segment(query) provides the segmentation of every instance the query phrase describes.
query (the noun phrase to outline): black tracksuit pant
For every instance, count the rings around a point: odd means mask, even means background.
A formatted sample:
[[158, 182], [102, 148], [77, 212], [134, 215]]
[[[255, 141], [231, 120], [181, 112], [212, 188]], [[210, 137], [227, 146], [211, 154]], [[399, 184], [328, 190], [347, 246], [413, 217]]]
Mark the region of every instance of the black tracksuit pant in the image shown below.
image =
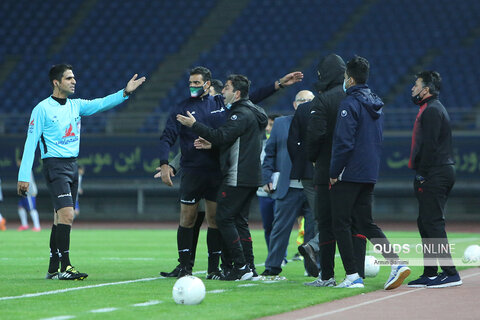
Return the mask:
[[217, 200], [216, 222], [221, 234], [228, 252], [229, 258], [233, 260], [235, 267], [239, 268], [248, 263], [253, 267], [254, 263], [253, 249], [251, 236], [248, 224], [249, 211], [252, 200], [256, 193], [257, 187], [233, 187], [223, 184], [220, 188]]
[[[333, 232], [338, 245], [343, 264], [347, 275], [358, 272], [361, 277], [364, 273], [364, 268], [365, 244], [363, 250], [363, 254], [360, 255], [358, 243], [356, 246], [355, 241], [359, 234], [371, 240], [373, 244], [380, 244], [385, 248], [389, 248], [390, 244], [383, 232], [374, 222], [372, 216], [372, 205], [374, 184], [370, 183], [359, 183], [339, 181], [330, 190], [331, 205], [333, 222]], [[399, 256], [394, 253], [382, 254], [387, 259], [392, 259], [397, 260]]]
[[[335, 235], [333, 231], [333, 224], [329, 186], [325, 184], [325, 185], [315, 185], [316, 195], [316, 220], [318, 221], [320, 258], [321, 274], [323, 280], [327, 280], [334, 277], [334, 264], [336, 248], [336, 244]], [[357, 272], [363, 278], [364, 276], [364, 265], [366, 246], [366, 240], [364, 235], [359, 232], [356, 222], [353, 222], [350, 227], [350, 235], [353, 247]]]
[[[445, 229], [445, 206], [450, 192], [455, 182], [455, 169], [453, 165], [445, 165], [443, 166], [431, 167], [425, 175], [425, 181], [421, 183], [415, 179], [414, 182], [414, 191], [419, 204], [419, 214], [417, 223], [424, 247], [430, 244], [448, 246], [448, 241]], [[439, 264], [442, 270], [448, 275], [453, 275], [457, 273], [456, 269], [451, 258], [450, 252], [434, 253], [428, 253], [428, 250], [424, 250], [424, 275], [429, 277], [436, 276]]]

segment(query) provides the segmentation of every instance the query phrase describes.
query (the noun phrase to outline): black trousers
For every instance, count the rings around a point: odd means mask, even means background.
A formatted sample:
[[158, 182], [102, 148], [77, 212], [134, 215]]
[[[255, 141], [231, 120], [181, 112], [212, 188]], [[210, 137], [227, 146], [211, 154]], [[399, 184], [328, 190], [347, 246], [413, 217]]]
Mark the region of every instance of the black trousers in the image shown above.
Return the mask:
[[[372, 204], [374, 184], [370, 183], [357, 183], [340, 181], [331, 187], [330, 193], [332, 218], [333, 224], [333, 232], [338, 245], [343, 264], [347, 275], [359, 272], [359, 276], [363, 276], [363, 267], [365, 251], [360, 255], [355, 245], [353, 240], [362, 234], [367, 237], [366, 233], [370, 236], [377, 236], [384, 235], [380, 228], [374, 224], [372, 216]], [[357, 237], [354, 235], [358, 230]]]
[[[419, 214], [417, 223], [424, 247], [430, 244], [448, 246], [448, 241], [445, 229], [445, 206], [450, 192], [455, 182], [455, 169], [453, 165], [444, 166], [432, 167], [425, 176], [425, 181], [421, 183], [415, 179], [414, 182], [414, 191], [418, 201], [419, 207]], [[456, 274], [456, 269], [451, 258], [450, 252], [432, 253], [428, 253], [428, 250], [424, 250], [424, 275], [429, 276], [436, 276], [438, 269], [437, 262], [443, 271], [449, 275]]]
[[248, 223], [249, 211], [252, 200], [256, 193], [257, 187], [233, 187], [223, 184], [220, 188], [217, 203], [216, 222], [225, 243], [226, 248], [230, 257], [233, 261], [236, 267], [241, 267], [247, 263], [254, 266], [254, 261], [252, 241]]

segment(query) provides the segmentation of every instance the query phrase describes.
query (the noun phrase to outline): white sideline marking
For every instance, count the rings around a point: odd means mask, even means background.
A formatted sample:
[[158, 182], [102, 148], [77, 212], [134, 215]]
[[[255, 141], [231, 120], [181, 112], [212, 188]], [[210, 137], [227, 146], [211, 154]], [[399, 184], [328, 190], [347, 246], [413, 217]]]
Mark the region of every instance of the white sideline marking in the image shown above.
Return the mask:
[[133, 304], [132, 306], [135, 307], [141, 307], [154, 305], [162, 303], [162, 301], [156, 300], [152, 300], [150, 301], [149, 301], [142, 303]]
[[70, 288], [50, 291], [34, 293], [19, 295], [21, 296], [14, 296], [0, 297], [0, 301], [18, 299], [34, 297], [61, 293], [80, 290], [108, 286], [126, 284], [140, 282], [152, 281], [154, 280], [161, 279], [164, 277], [157, 277], [153, 278], [145, 278], [141, 279], [124, 281], [107, 283], [92, 285], [81, 287]]
[[99, 309], [91, 310], [88, 312], [95, 313], [103, 313], [110, 312], [118, 310], [118, 308], [110, 307], [112, 308], [103, 308]]
[[222, 289], [219, 289], [215, 290], [207, 291], [207, 293], [214, 293], [212, 294], [217, 293], [222, 293], [228, 291], [223, 289]]
[[48, 318], [44, 318], [40, 320], [66, 320], [75, 318], [75, 316], [67, 315], [65, 316], [59, 316]]
[[238, 285], [238, 287], [248, 287], [257, 286], [257, 284], [256, 284], [250, 283], [252, 284], [246, 284]]
[[[319, 314], [318, 314], [303, 318], [299, 318], [298, 320], [308, 320], [315, 319], [327, 316], [338, 313], [356, 308], [374, 303], [379, 302], [407, 294], [419, 291], [420, 290], [429, 290], [425, 288], [418, 288], [416, 289], [412, 289], [412, 290], [384, 297], [360, 303], [346, 307], [331, 311]], [[480, 275], [480, 272], [469, 275], [461, 277], [464, 279], [469, 278], [475, 276]]]

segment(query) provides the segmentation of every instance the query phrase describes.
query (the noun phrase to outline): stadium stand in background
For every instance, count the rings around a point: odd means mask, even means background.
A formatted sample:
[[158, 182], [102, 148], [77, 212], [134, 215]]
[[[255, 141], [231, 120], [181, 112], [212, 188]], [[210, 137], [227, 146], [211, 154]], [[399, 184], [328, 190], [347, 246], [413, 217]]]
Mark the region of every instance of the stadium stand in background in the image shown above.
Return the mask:
[[[478, 53], [480, 49], [480, 0], [281, 0], [209, 0], [200, 1], [105, 0], [45, 1], [2, 0], [0, 7], [0, 134], [7, 139], [24, 137], [29, 115], [34, 106], [52, 92], [48, 82], [48, 70], [52, 64], [66, 62], [72, 64], [77, 79], [76, 96], [89, 99], [102, 96], [120, 89], [135, 72], [147, 76], [147, 81], [129, 101], [120, 107], [95, 116], [82, 118], [82, 150], [87, 151], [88, 137], [126, 136], [134, 140], [143, 137], [159, 137], [170, 109], [177, 103], [188, 96], [188, 72], [193, 66], [202, 65], [211, 69], [214, 77], [223, 80], [231, 73], [245, 74], [251, 79], [253, 88], [266, 84], [293, 70], [302, 70], [306, 76], [303, 82], [282, 90], [261, 104], [268, 112], [288, 113], [295, 95], [300, 89], [311, 89], [316, 79], [316, 66], [320, 57], [331, 52], [337, 53], [347, 60], [356, 54], [366, 57], [371, 63], [370, 85], [385, 101], [385, 136], [404, 138], [410, 136], [416, 112], [410, 98], [415, 73], [425, 69], [438, 70], [444, 79], [440, 98], [449, 110], [456, 136], [478, 134], [480, 126], [480, 92], [477, 88], [480, 80]], [[95, 182], [95, 172], [90, 168], [89, 182], [94, 190], [103, 191], [124, 187], [137, 193], [137, 212], [144, 212], [143, 189], [138, 189], [135, 183], [99, 184]], [[466, 160], [458, 165], [459, 173], [476, 177], [480, 174], [480, 153], [467, 147], [463, 156]], [[402, 186], [395, 182], [392, 192], [404, 189], [410, 183], [402, 180]], [[462, 191], [480, 190], [480, 186], [468, 184]], [[13, 181], [6, 183], [7, 194]], [[88, 202], [88, 193], [83, 201]]]
[[[370, 84], [397, 116], [387, 116], [386, 130], [410, 130], [414, 113], [409, 102], [412, 74], [421, 69], [437, 69], [443, 76], [445, 84], [441, 98], [448, 107], [460, 111], [452, 116], [456, 129], [476, 129], [475, 119], [467, 113], [480, 104], [480, 92], [475, 88], [478, 80], [476, 53], [480, 50], [479, 30], [480, 2], [472, 0], [457, 1], [439, 0], [405, 1], [343, 0], [311, 1], [307, 0], [287, 1], [264, 0], [260, 1], [164, 1], [132, 0], [120, 1], [92, 0], [64, 2], [52, 1], [5, 1], [1, 2], [2, 45], [0, 49], [0, 94], [6, 98], [1, 105], [2, 119], [9, 116], [0, 129], [5, 133], [15, 134], [24, 132], [25, 116], [40, 99], [49, 94], [50, 88], [45, 85], [47, 67], [62, 60], [74, 64], [80, 96], [93, 98], [118, 89], [134, 71], [148, 76], [150, 81], [126, 107], [83, 120], [86, 133], [122, 132], [157, 133], [162, 130], [165, 113], [188, 93], [186, 82], [189, 69], [196, 65], [207, 65], [217, 78], [223, 79], [230, 73], [248, 74], [254, 86], [265, 83], [291, 70], [302, 70], [307, 75], [304, 82], [270, 99], [264, 106], [270, 112], [288, 112], [289, 103], [300, 88], [311, 85], [315, 80], [315, 67], [319, 57], [328, 52], [336, 52], [347, 59], [355, 54], [366, 56], [372, 64]], [[130, 126], [121, 125], [124, 119], [130, 119]]]

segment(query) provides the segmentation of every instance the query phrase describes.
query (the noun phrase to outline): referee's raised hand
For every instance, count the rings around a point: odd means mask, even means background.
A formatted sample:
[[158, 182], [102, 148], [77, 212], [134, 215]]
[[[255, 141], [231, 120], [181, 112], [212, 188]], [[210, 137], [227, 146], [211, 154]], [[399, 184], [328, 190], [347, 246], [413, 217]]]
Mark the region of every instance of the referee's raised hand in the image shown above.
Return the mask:
[[130, 79], [125, 88], [124, 92], [124, 96], [128, 96], [129, 95], [133, 92], [141, 85], [145, 82], [146, 78], [144, 77], [137, 79], [138, 75], [139, 74], [134, 74], [134, 76]]

